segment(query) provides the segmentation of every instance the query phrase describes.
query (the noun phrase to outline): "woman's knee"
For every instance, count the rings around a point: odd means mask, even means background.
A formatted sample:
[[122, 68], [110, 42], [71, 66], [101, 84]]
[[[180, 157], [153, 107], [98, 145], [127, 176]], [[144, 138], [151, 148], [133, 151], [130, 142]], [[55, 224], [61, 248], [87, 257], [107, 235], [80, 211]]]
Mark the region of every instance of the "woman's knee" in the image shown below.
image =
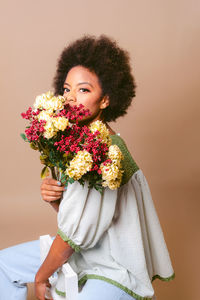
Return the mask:
[[21, 285], [27, 282], [33, 282], [34, 280], [35, 274], [39, 268], [40, 264], [40, 260], [39, 241], [32, 241], [34, 242], [29, 242], [21, 244], [16, 245], [11, 247], [0, 250], [0, 268], [3, 273], [12, 281], [16, 281]]

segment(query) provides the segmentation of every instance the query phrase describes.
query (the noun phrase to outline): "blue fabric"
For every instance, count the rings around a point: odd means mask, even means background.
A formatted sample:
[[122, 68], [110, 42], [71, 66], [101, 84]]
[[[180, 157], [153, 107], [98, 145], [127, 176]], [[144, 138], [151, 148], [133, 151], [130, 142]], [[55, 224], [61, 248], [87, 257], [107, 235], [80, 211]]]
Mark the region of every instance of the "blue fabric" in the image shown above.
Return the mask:
[[39, 239], [38, 241], [34, 241], [17, 245], [9, 248], [4, 249], [0, 251], [0, 300], [7, 300], [5, 299], [14, 300], [25, 300], [27, 295], [27, 288], [26, 284], [29, 282], [34, 282], [35, 275], [40, 265], [40, 260]]
[[[34, 282], [35, 275], [40, 267], [40, 255], [39, 240], [36, 241], [28, 242], [4, 249], [0, 251], [0, 300], [25, 300], [27, 296], [27, 283]], [[132, 297], [119, 288], [113, 285], [108, 283], [101, 280], [93, 279], [88, 279], [78, 296], [78, 300], [132, 300], [136, 299]]]
[[133, 300], [136, 298], [134, 298], [116, 286], [102, 280], [94, 279], [88, 279], [79, 295], [77, 300]]

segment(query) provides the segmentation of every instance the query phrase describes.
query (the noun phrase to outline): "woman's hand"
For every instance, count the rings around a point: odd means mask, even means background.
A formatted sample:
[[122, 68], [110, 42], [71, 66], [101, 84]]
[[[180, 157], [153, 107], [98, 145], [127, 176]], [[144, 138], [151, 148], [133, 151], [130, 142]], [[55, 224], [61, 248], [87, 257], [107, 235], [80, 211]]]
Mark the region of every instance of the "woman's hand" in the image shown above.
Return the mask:
[[44, 201], [49, 202], [55, 201], [60, 199], [62, 196], [63, 191], [65, 190], [64, 186], [60, 186], [60, 182], [54, 179], [50, 178], [46, 178], [42, 181], [40, 189], [42, 197]]
[[48, 281], [46, 283], [40, 282], [35, 281], [34, 285], [35, 289], [35, 295], [38, 300], [43, 300], [47, 299], [45, 298], [46, 288], [49, 287], [50, 287], [50, 285]]
[[62, 196], [63, 191], [65, 190], [64, 186], [60, 186], [60, 182], [54, 179], [50, 178], [44, 178], [41, 185], [41, 194], [44, 201], [49, 202], [54, 209], [58, 212], [59, 208], [60, 200]]

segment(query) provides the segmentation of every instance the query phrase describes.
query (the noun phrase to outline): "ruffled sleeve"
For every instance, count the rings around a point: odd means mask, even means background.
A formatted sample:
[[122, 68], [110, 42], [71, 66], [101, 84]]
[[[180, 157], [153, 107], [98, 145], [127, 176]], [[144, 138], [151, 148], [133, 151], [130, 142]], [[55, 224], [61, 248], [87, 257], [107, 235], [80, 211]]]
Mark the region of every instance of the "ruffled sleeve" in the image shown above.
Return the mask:
[[57, 219], [58, 223], [58, 233], [64, 241], [66, 241], [76, 252], [94, 247], [100, 239], [104, 233], [109, 227], [112, 221], [114, 215], [118, 190], [110, 190], [109, 188], [105, 188], [102, 195], [97, 190], [88, 188], [88, 184], [87, 183], [83, 186], [76, 182], [69, 184], [66, 191], [63, 193], [63, 197], [60, 205]]
[[141, 282], [145, 283], [146, 287], [151, 288], [151, 280], [158, 278], [167, 281], [174, 278], [174, 273], [161, 226], [157, 214], [152, 198], [148, 183], [141, 169], [135, 172], [129, 182], [121, 187], [119, 193], [118, 205], [112, 226], [109, 228], [108, 232], [110, 239], [110, 245], [112, 257], [133, 274]]

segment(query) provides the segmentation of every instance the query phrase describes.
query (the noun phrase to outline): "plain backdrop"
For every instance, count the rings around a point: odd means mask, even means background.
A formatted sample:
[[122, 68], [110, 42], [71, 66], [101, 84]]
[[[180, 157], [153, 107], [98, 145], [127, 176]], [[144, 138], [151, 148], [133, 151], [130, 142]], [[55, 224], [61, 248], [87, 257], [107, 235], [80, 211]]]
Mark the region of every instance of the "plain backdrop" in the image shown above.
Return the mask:
[[[40, 172], [42, 167], [39, 161], [39, 153], [33, 151], [19, 136], [24, 130], [26, 123], [19, 114], [32, 105], [37, 95], [52, 89], [52, 80], [56, 67], [57, 59], [64, 46], [85, 34], [99, 35], [103, 33], [117, 40], [120, 46], [128, 50], [131, 57], [131, 64], [137, 85], [137, 95], [127, 115], [110, 124], [124, 138], [133, 157], [146, 176], [149, 184], [176, 275], [176, 279], [168, 283], [157, 280], [153, 283], [158, 300], [178, 299], [187, 300], [200, 300], [199, 283], [199, 274], [200, 264], [199, 259], [200, 247], [199, 234], [200, 222], [199, 213], [200, 203], [199, 199], [200, 173], [200, 144], [199, 140], [200, 96], [199, 80], [200, 76], [200, 2], [196, 0], [142, 1], [126, 0], [122, 1], [110, 0], [95, 1], [90, 0], [64, 1], [43, 0], [37, 1], [24, 0], [12, 1], [1, 1], [0, 20], [1, 43], [0, 68], [1, 118], [1, 174], [0, 249], [22, 242], [38, 238], [42, 234], [55, 234], [57, 229], [56, 214], [49, 205], [41, 200], [40, 191]], [[31, 287], [28, 299], [34, 299]]]

